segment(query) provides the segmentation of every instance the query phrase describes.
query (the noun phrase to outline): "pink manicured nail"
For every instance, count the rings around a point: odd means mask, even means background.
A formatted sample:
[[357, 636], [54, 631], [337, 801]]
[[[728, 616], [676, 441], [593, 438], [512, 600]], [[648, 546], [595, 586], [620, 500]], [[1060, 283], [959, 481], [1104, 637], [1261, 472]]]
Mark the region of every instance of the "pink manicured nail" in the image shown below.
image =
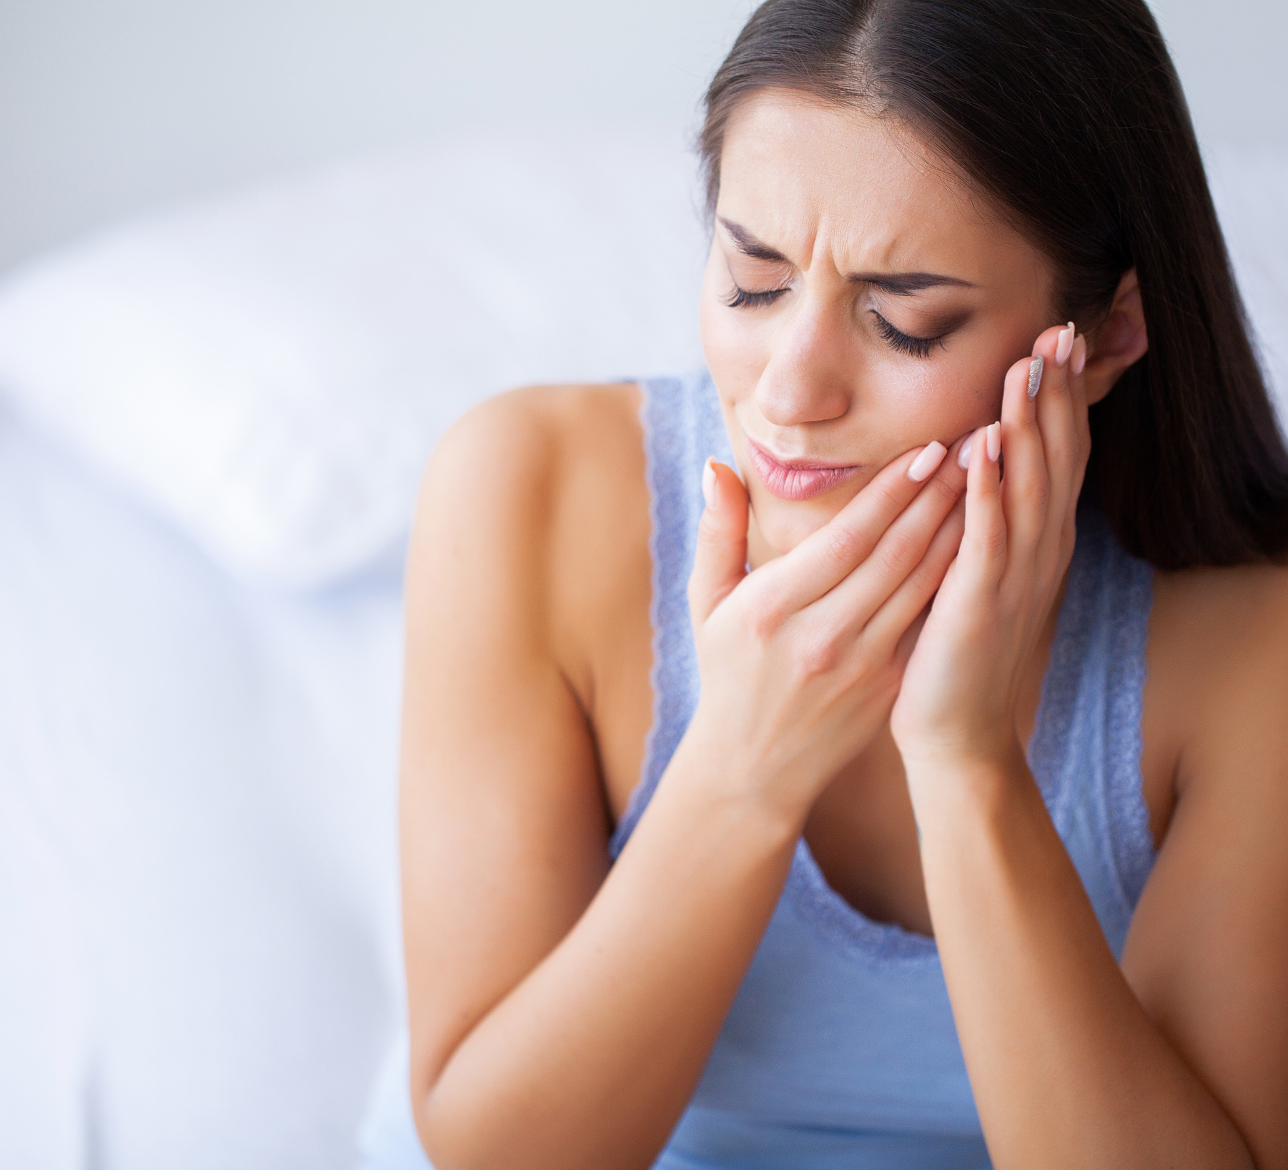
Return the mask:
[[716, 475], [713, 464], [713, 459], [709, 457], [705, 464], [702, 479], [702, 490], [707, 507], [715, 507]]
[[995, 422], [986, 429], [986, 451], [988, 459], [992, 462], [997, 462], [1000, 456], [1001, 448], [1001, 439], [1000, 422]]
[[1075, 323], [1071, 321], [1066, 328], [1061, 331], [1059, 335], [1055, 359], [1057, 366], [1063, 367], [1068, 360], [1073, 347], [1076, 331]]
[[924, 481], [938, 468], [946, 454], [947, 449], [937, 441], [931, 441], [914, 460], [908, 469], [907, 474], [910, 479], [916, 482]]
[[1034, 399], [1040, 387], [1044, 368], [1044, 359], [1042, 355], [1037, 355], [1030, 363], [1027, 387], [1027, 395], [1029, 399]]
[[1071, 366], [1072, 372], [1076, 375], [1081, 375], [1085, 366], [1087, 354], [1085, 336], [1079, 335], [1074, 342]]
[[959, 451], [958, 462], [960, 468], [965, 469], [969, 467], [972, 445], [973, 436], [966, 438]]

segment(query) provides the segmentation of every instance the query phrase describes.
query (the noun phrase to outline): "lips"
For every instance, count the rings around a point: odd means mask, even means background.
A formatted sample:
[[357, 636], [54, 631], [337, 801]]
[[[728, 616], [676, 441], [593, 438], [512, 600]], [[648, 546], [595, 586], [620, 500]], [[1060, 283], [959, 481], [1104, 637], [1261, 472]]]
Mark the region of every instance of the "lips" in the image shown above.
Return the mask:
[[832, 490], [862, 470], [862, 465], [839, 465], [803, 459], [780, 462], [748, 437], [749, 458], [753, 468], [761, 482], [770, 493], [781, 499], [792, 501], [808, 500]]

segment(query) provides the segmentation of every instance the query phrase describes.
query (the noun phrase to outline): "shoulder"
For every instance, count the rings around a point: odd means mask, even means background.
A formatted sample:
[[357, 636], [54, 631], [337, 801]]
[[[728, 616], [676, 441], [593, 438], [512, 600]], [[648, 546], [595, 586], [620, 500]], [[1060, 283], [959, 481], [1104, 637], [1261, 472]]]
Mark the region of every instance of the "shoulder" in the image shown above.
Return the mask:
[[1155, 573], [1155, 630], [1173, 659], [1186, 664], [1192, 679], [1207, 678], [1217, 682], [1226, 668], [1237, 665], [1243, 673], [1260, 665], [1282, 673], [1288, 665], [1283, 653], [1288, 646], [1288, 568], [1275, 563]]
[[527, 387], [493, 397], [468, 412], [445, 433], [426, 468], [418, 504], [416, 541], [442, 525], [459, 530], [485, 521], [519, 537], [518, 547], [531, 549], [546, 542], [570, 511], [594, 511], [596, 491], [614, 496], [629, 489], [632, 477], [642, 481], [644, 460], [639, 419], [640, 388], [632, 384]]
[[512, 487], [550, 486], [596, 468], [613, 466], [614, 459], [640, 452], [639, 409], [642, 391], [636, 384], [529, 386], [488, 399], [465, 414], [443, 435], [427, 467], [424, 488], [431, 496], [445, 487], [458, 496], [467, 485], [484, 501], [504, 500]]
[[1154, 613], [1151, 622], [1149, 673], [1157, 677], [1179, 748], [1178, 784], [1193, 775], [1231, 772], [1228, 766], [1212, 767], [1213, 760], [1229, 760], [1234, 750], [1258, 771], [1268, 771], [1286, 746], [1284, 711], [1288, 709], [1288, 566], [1268, 564], [1156, 573]]
[[428, 465], [420, 493], [409, 558], [409, 608], [420, 577], [452, 574], [457, 589], [470, 592], [460, 604], [485, 605], [491, 615], [511, 617], [510, 637], [537, 638], [574, 674], [580, 650], [575, 644], [595, 608], [611, 601], [611, 581], [647, 556], [648, 506], [640, 407], [643, 393], [636, 384], [532, 386], [496, 396], [469, 411], [445, 433]]

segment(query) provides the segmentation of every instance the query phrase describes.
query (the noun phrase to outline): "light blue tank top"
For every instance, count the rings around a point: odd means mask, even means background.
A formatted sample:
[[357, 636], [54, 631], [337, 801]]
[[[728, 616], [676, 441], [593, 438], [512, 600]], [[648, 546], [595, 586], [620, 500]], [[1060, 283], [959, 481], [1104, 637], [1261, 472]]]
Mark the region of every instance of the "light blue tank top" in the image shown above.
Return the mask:
[[[933, 939], [862, 916], [829, 887], [803, 839], [797, 846], [784, 892], [720, 1033], [700, 1083], [655, 1170], [970, 1170], [990, 1166]], [[1028, 755], [1031, 768], [1115, 956], [1121, 956], [1129, 921], [1155, 858], [1140, 773], [1142, 698], [1153, 570], [1122, 552], [1099, 513], [1081, 510], [1077, 542]], [[702, 506], [701, 472], [708, 455], [735, 466], [712, 381], [705, 372], [646, 381], [643, 411], [651, 517], [654, 716], [639, 785], [609, 844], [615, 858], [635, 827], [693, 716], [700, 688], [686, 593]], [[369, 1170], [428, 1165], [423, 1158], [373, 1157], [376, 1147], [401, 1147], [387, 1124], [368, 1124]], [[401, 1071], [403, 1126], [409, 1131], [404, 1050], [392, 1063]]]

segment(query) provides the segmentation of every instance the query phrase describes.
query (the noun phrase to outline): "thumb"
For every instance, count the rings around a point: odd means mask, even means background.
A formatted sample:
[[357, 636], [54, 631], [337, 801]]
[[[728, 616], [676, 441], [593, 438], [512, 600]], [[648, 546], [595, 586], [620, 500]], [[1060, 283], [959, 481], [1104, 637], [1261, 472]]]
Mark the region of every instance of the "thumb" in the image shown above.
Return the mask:
[[695, 625], [706, 620], [714, 609], [746, 575], [747, 539], [749, 504], [745, 487], [729, 467], [708, 458], [703, 473], [703, 489], [706, 505], [699, 523], [694, 567], [689, 582], [689, 597], [691, 616]]

